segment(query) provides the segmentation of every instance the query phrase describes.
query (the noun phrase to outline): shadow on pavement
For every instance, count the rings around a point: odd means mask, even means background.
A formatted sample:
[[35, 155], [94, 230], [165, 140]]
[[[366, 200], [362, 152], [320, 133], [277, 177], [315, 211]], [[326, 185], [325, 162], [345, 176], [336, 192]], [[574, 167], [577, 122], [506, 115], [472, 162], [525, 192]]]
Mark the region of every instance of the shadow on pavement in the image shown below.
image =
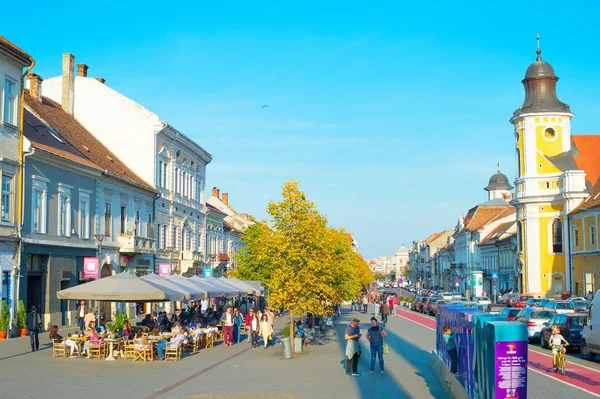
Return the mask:
[[[372, 375], [369, 374], [370, 366], [370, 349], [365, 344], [364, 340], [361, 340], [361, 347], [362, 351], [359, 362], [358, 371], [363, 374], [358, 377], [347, 376], [349, 384], [354, 384], [358, 390], [358, 396], [364, 399], [377, 399], [381, 398], [408, 399], [410, 397], [394, 375], [386, 369], [386, 374], [383, 375], [379, 374], [378, 364], [376, 367], [376, 374]], [[343, 309], [342, 317], [336, 320], [335, 330], [342, 357], [340, 361], [340, 372], [345, 373], [346, 361], [345, 353], [346, 343], [344, 336], [345, 330], [350, 321], [352, 316], [349, 310]], [[366, 323], [362, 323], [360, 327], [363, 334], [366, 327]], [[402, 379], [407, 376], [402, 372]]]

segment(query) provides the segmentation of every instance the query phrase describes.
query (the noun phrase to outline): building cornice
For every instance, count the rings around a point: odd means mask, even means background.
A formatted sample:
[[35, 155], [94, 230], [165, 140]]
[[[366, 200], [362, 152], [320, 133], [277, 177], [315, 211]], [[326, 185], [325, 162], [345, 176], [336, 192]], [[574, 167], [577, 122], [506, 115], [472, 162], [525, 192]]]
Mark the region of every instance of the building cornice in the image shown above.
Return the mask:
[[184, 148], [191, 153], [197, 155], [207, 164], [211, 162], [213, 158], [212, 155], [205, 150], [199, 145], [195, 142], [179, 131], [164, 121], [164, 127], [158, 133], [163, 133], [169, 138], [177, 144]]

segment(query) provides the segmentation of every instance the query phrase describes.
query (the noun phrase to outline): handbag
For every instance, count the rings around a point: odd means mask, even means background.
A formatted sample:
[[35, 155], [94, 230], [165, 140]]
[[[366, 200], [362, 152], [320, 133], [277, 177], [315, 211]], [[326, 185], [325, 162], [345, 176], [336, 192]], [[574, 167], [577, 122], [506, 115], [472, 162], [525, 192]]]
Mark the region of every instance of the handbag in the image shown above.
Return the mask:
[[382, 349], [383, 354], [388, 354], [389, 352], [389, 345], [387, 343], [383, 342]]

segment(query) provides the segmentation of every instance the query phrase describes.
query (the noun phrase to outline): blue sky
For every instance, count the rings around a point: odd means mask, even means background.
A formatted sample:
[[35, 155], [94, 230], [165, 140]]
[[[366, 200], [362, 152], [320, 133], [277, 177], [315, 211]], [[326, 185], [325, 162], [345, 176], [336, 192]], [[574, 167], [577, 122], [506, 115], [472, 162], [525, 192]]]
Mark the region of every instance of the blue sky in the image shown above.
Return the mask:
[[43, 77], [60, 75], [61, 53], [72, 52], [77, 62], [89, 64], [89, 76], [104, 77], [109, 85], [144, 105], [199, 143], [215, 157], [207, 172], [207, 195], [213, 185], [230, 194], [230, 201], [236, 209], [264, 218], [269, 199], [279, 200], [282, 183], [289, 178], [301, 181], [301, 186], [335, 227], [344, 227], [355, 236], [364, 257], [392, 255], [399, 246], [455, 225], [458, 216], [487, 198], [484, 189], [499, 160], [502, 171], [514, 180], [514, 139], [508, 119], [524, 98], [521, 81], [528, 65], [535, 60], [535, 34], [540, 33], [544, 59], [553, 65], [559, 78], [558, 95], [574, 111], [573, 133], [599, 132], [600, 90], [597, 18], [600, 5], [593, 1], [575, 3], [506, 1], [489, 6], [483, 2], [382, 2], [367, 6], [365, 2], [299, 2], [295, 5], [269, 1], [237, 2], [178, 2], [169, 7], [157, 1], [99, 2], [65, 2], [60, 6], [32, 0], [21, 14], [25, 19], [13, 18], [3, 22], [2, 34], [31, 54], [38, 61], [35, 71]]

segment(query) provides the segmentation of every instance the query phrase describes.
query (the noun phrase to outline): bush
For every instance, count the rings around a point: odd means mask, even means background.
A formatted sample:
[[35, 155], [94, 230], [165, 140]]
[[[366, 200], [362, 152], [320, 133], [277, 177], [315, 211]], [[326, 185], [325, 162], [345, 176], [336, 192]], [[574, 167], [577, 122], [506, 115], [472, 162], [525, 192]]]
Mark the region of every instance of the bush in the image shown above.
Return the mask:
[[6, 301], [2, 301], [2, 304], [0, 314], [0, 331], [5, 331], [8, 329], [10, 322], [10, 310]]
[[285, 337], [290, 337], [290, 327], [291, 326], [287, 325], [282, 329], [282, 335]]
[[26, 321], [27, 314], [25, 308], [23, 300], [19, 300], [17, 314], [17, 327], [20, 329], [25, 329], [27, 328]]

